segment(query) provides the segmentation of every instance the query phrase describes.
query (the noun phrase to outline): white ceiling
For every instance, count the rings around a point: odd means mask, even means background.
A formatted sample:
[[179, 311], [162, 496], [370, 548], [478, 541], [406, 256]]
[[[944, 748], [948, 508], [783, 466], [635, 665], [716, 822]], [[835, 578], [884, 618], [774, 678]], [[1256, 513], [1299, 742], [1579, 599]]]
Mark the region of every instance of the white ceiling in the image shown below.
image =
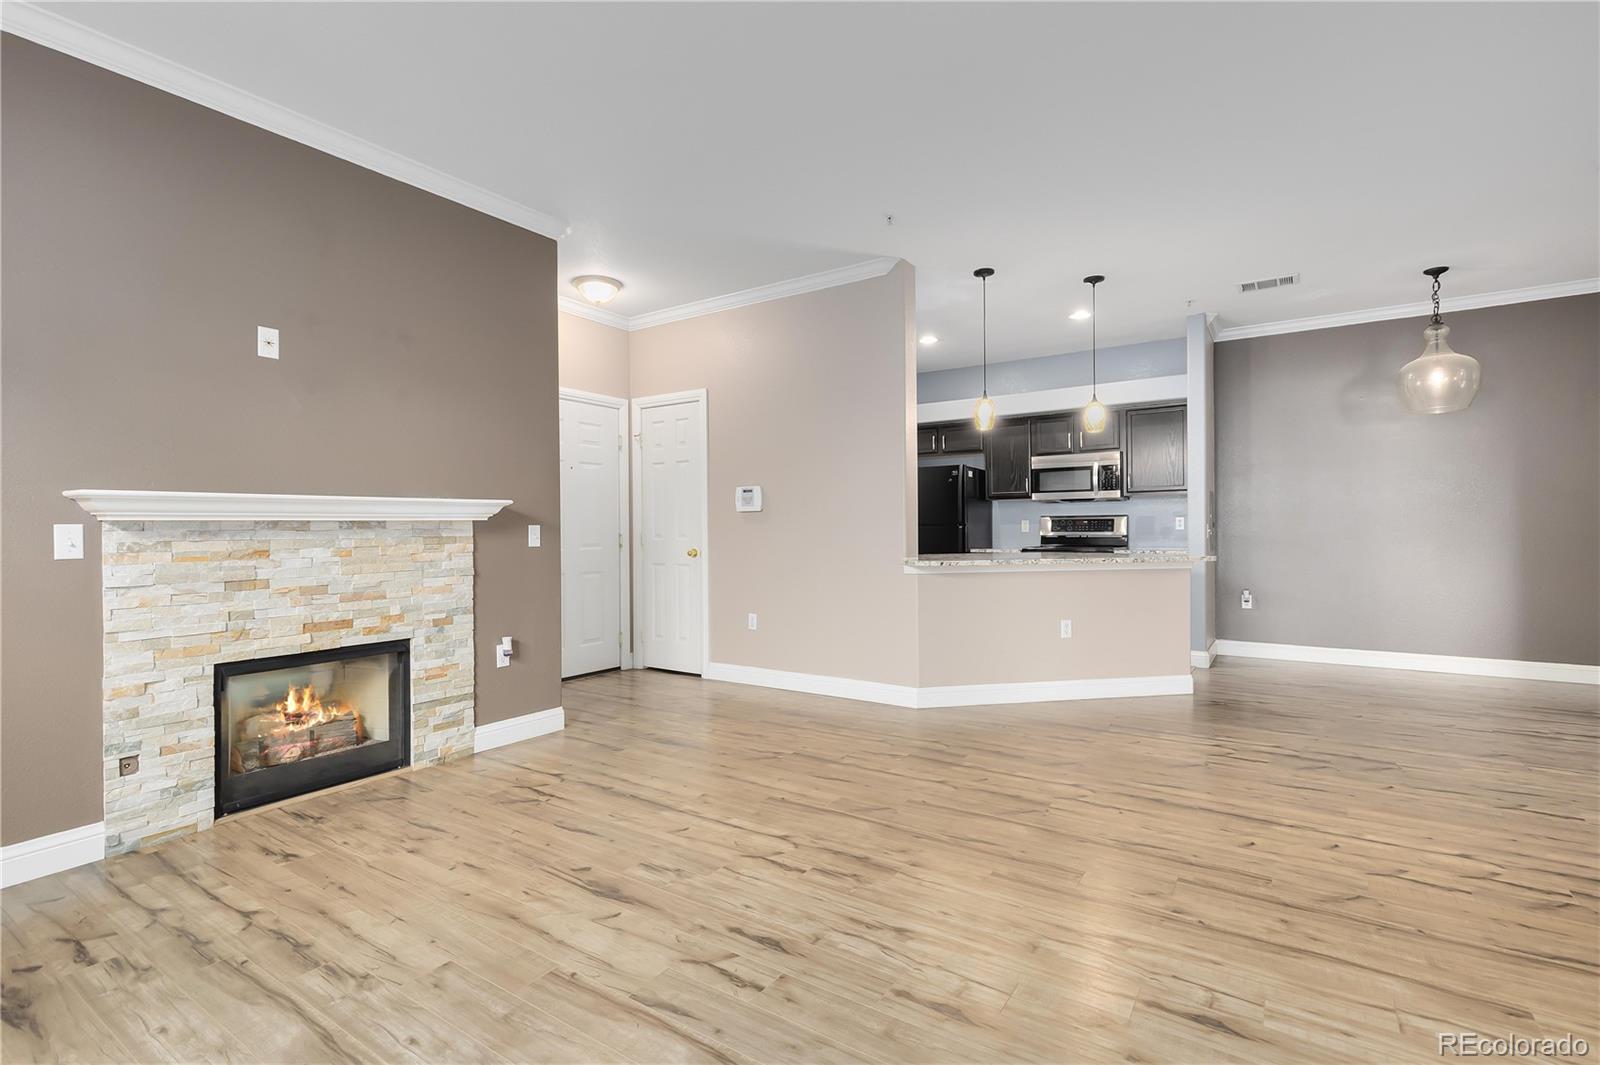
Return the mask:
[[[629, 316], [889, 255], [917, 265], [919, 328], [942, 338], [919, 354], [925, 369], [977, 361], [977, 265], [996, 267], [990, 293], [990, 358], [1018, 358], [1087, 347], [1088, 325], [1066, 319], [1087, 298], [1080, 277], [1101, 271], [1100, 343], [1113, 344], [1177, 335], [1190, 308], [1237, 326], [1423, 300], [1425, 265], [1451, 264], [1445, 294], [1461, 296], [1600, 276], [1600, 8], [1593, 4], [360, 4], [42, 4], [61, 15], [568, 222], [559, 250], [561, 276], [612, 273], [628, 286], [608, 308]], [[1235, 282], [1297, 271], [1302, 286], [1242, 296]]]

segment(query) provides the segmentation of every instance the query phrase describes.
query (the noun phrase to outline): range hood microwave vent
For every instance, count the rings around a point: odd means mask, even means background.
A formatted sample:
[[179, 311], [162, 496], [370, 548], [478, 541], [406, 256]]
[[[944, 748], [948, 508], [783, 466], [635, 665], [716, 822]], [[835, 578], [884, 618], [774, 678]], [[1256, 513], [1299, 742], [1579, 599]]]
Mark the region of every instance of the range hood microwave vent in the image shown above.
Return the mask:
[[1301, 276], [1296, 273], [1238, 283], [1240, 293], [1268, 290], [1298, 284]]

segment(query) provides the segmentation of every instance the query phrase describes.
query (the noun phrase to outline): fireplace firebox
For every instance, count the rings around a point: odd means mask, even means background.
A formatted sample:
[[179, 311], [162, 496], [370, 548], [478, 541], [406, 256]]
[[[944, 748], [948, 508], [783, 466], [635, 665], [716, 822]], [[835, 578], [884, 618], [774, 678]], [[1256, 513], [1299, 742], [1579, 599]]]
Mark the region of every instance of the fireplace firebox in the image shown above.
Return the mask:
[[406, 765], [410, 757], [410, 696], [409, 641], [403, 640], [219, 664], [214, 667], [214, 701], [216, 720], [216, 816], [224, 815]]

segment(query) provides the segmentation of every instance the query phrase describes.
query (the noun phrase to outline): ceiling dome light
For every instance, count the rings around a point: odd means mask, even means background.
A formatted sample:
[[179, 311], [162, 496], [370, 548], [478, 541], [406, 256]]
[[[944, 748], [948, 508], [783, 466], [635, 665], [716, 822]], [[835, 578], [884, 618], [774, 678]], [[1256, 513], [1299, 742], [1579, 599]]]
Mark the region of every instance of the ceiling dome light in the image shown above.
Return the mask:
[[605, 304], [617, 295], [623, 287], [621, 282], [613, 278], [601, 275], [582, 275], [572, 279], [573, 286], [590, 302], [597, 305]]
[[[1108, 413], [1104, 405], [1097, 397], [1097, 326], [1092, 329], [1091, 364], [1091, 401], [1081, 412], [1082, 427], [1085, 432], [1096, 433], [1103, 431], [1107, 425]], [[1093, 307], [1096, 301], [1097, 285], [1105, 280], [1104, 275], [1089, 275], [1082, 280], [1091, 286], [1091, 302]], [[1093, 318], [1095, 314], [1088, 312], [1075, 312], [1071, 317], [1077, 318], [1080, 313], [1086, 318]]]
[[1080, 308], [1070, 313], [1069, 318], [1074, 321], [1081, 321], [1090, 319], [1093, 313], [1087, 309]]
[[931, 346], [939, 343], [939, 338], [935, 335], [930, 333], [924, 334], [919, 338], [919, 343], [923, 346]]
[[1442, 414], [1462, 411], [1470, 406], [1479, 388], [1481, 375], [1478, 361], [1471, 356], [1453, 351], [1448, 344], [1449, 327], [1443, 324], [1440, 312], [1440, 276], [1450, 268], [1441, 266], [1427, 269], [1423, 273], [1433, 279], [1432, 293], [1433, 315], [1424, 331], [1425, 345], [1423, 353], [1402, 368], [1400, 376], [1401, 391], [1408, 411], [1421, 414]]
[[982, 287], [982, 342], [983, 376], [982, 393], [974, 408], [974, 420], [976, 428], [981, 432], [991, 431], [995, 423], [996, 411], [994, 402], [987, 394], [986, 382], [987, 362], [987, 281], [995, 272], [993, 268], [984, 267], [974, 271], [974, 276], [980, 279]]

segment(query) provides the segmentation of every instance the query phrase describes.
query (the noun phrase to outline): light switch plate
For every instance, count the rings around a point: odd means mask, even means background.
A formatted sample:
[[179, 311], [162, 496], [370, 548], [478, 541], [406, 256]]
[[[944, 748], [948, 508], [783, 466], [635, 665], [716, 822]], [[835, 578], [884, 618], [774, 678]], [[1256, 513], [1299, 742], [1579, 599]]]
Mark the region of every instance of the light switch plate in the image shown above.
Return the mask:
[[1175, 529], [1178, 531], [1184, 531], [1186, 527], [1186, 517], [1182, 516], [1178, 516], [1175, 520]]
[[753, 612], [747, 615], [747, 629], [755, 632], [758, 628], [758, 614]]
[[1060, 622], [1060, 638], [1065, 639], [1071, 638], [1072, 634], [1072, 623], [1070, 619], [1062, 619]]
[[528, 546], [531, 548], [536, 548], [541, 546], [541, 526], [538, 524], [530, 524], [528, 527]]
[[84, 557], [83, 524], [57, 524], [53, 526], [54, 560], [80, 559]]
[[279, 330], [273, 327], [257, 326], [257, 355], [261, 357], [276, 360], [280, 359], [280, 351]]

